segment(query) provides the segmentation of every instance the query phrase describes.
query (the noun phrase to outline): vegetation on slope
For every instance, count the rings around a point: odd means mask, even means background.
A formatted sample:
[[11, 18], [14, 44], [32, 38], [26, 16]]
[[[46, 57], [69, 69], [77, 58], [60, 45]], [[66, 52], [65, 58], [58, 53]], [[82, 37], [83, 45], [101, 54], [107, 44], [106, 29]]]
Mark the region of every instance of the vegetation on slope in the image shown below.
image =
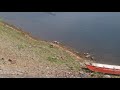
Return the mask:
[[[21, 31], [16, 28], [15, 29], [11, 26], [5, 23], [1, 22], [0, 25], [0, 61], [0, 65], [4, 72], [5, 67], [6, 69], [10, 69], [8, 71], [14, 70], [13, 71], [17, 73], [17, 71], [21, 70], [22, 74], [27, 75], [39, 77], [67, 77], [69, 74], [69, 77], [74, 75], [75, 76], [79, 74], [80, 68], [81, 67], [80, 60], [63, 48], [56, 45], [52, 43], [40, 40], [37, 40], [31, 37], [27, 34]], [[11, 74], [11, 72], [7, 73], [10, 74]], [[14, 62], [13, 64], [11, 63]], [[12, 69], [17, 69], [15, 70]], [[3, 66], [4, 68], [2, 68]]]

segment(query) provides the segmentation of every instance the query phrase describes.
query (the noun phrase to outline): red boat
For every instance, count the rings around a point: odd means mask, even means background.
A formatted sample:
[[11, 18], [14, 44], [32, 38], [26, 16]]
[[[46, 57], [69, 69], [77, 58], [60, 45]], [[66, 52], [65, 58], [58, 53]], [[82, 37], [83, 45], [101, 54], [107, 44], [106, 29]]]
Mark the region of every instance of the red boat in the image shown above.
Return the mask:
[[97, 63], [86, 63], [87, 68], [92, 71], [105, 73], [109, 74], [113, 74], [120, 75], [120, 66], [114, 65], [101, 64]]

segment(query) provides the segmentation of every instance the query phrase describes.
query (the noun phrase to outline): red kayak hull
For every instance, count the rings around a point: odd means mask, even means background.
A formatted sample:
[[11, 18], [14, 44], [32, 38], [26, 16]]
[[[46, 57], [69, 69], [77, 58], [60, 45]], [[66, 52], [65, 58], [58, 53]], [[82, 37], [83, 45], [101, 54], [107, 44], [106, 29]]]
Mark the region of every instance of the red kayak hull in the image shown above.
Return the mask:
[[114, 69], [102, 67], [99, 67], [90, 65], [86, 65], [88, 69], [90, 69], [92, 71], [105, 73], [109, 74], [113, 74], [120, 75], [120, 69]]

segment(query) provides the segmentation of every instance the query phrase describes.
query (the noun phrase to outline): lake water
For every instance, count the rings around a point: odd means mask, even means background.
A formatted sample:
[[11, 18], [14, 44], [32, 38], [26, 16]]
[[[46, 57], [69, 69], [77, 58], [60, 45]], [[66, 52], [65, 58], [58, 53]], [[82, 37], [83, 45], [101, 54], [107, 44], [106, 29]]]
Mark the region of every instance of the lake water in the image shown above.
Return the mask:
[[5, 21], [20, 27], [26, 31], [31, 33], [36, 37], [43, 38], [41, 39], [52, 41], [56, 40], [61, 42], [71, 47], [80, 52], [88, 52], [95, 56], [98, 62], [111, 64], [115, 64], [120, 65], [120, 13], [118, 12], [55, 12], [51, 13], [43, 12], [0, 12], [0, 17], [2, 17]]

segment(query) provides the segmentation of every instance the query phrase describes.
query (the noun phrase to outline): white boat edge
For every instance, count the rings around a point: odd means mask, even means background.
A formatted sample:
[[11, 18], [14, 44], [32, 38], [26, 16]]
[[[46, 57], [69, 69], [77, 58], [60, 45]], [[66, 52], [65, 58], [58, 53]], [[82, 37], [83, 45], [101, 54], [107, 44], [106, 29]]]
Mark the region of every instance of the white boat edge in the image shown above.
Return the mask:
[[120, 66], [116, 65], [111, 65], [105, 64], [95, 63], [91, 63], [87, 62], [84, 64], [88, 65], [92, 65], [93, 66], [106, 68], [115, 69], [120, 69]]

